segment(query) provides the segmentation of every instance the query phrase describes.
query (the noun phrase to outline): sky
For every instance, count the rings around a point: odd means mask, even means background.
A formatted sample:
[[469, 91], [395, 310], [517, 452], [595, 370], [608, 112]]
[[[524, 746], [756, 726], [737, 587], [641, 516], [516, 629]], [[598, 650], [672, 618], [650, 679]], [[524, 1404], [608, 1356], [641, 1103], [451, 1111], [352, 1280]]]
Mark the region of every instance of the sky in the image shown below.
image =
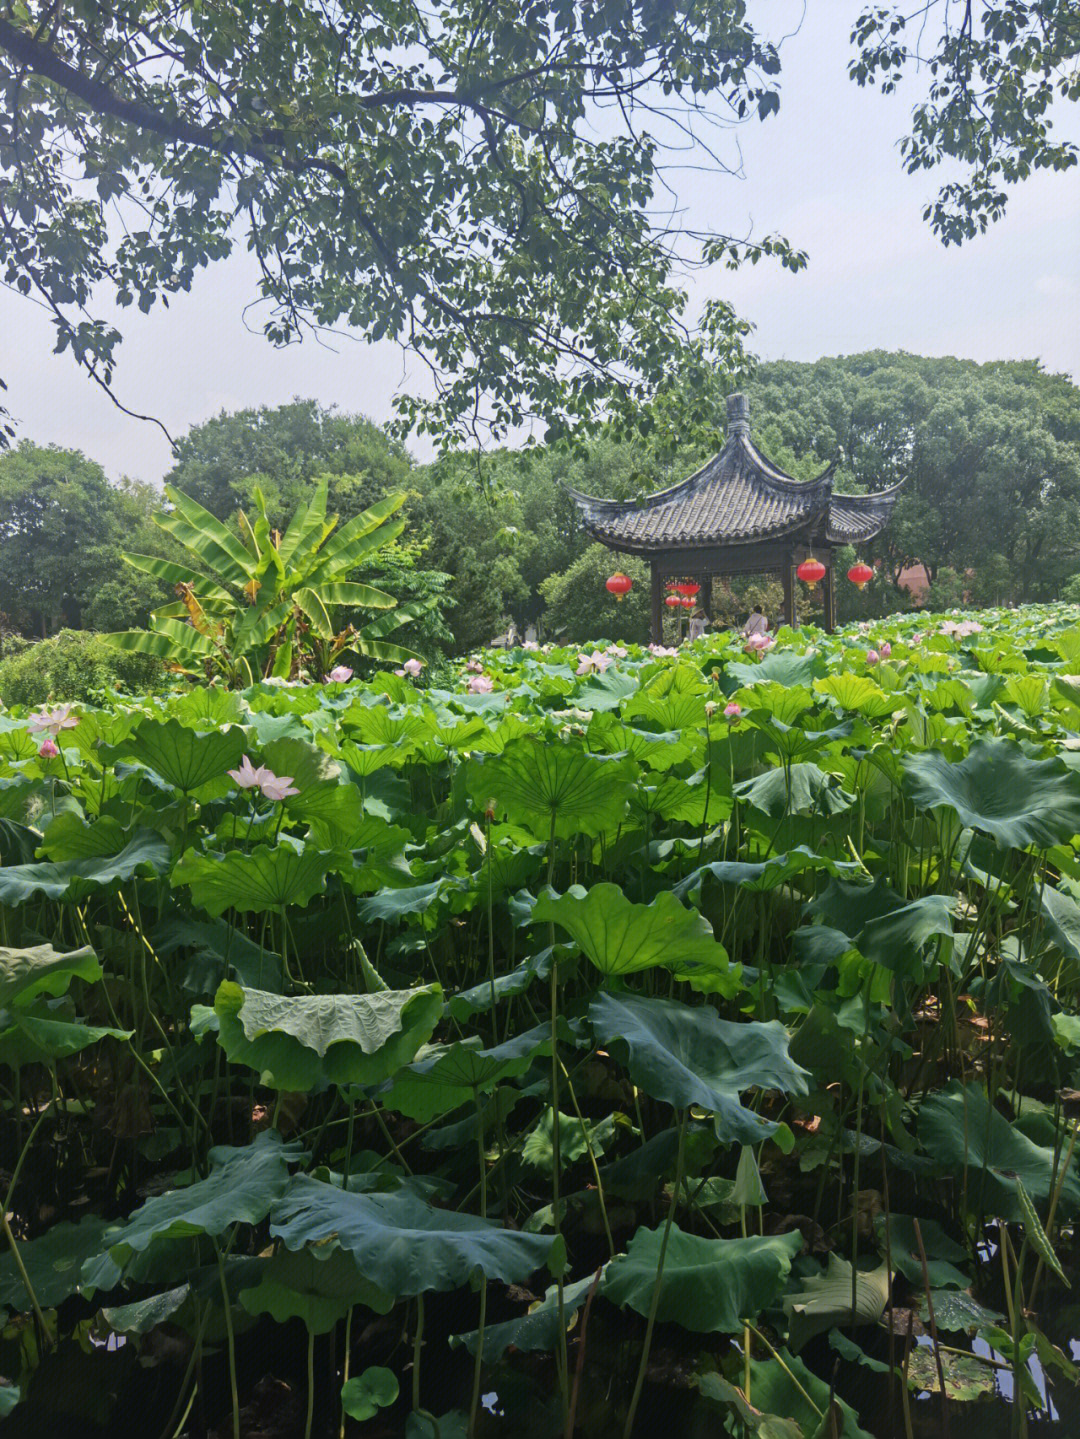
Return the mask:
[[[794, 276], [770, 260], [734, 273], [719, 267], [693, 275], [692, 303], [723, 296], [755, 327], [748, 345], [760, 359], [804, 361], [876, 348], [974, 360], [1040, 359], [1048, 369], [1080, 378], [1080, 180], [1077, 172], [1038, 174], [1013, 191], [1006, 218], [973, 242], [945, 249], [921, 216], [941, 180], [934, 172], [904, 173], [897, 148], [922, 83], [910, 80], [892, 97], [857, 88], [847, 77], [850, 27], [862, 0], [808, 0], [757, 0], [750, 10], [772, 39], [782, 40], [781, 111], [763, 123], [753, 120], [718, 141], [735, 174], [672, 173], [686, 225], [739, 235], [779, 232], [809, 254], [809, 266]], [[347, 336], [274, 350], [244, 306], [257, 295], [255, 266], [243, 248], [198, 276], [191, 292], [146, 316], [124, 312], [114, 389], [127, 408], [159, 417], [174, 436], [224, 410], [279, 404], [301, 395], [386, 422], [399, 389], [424, 383], [423, 367], [389, 342], [371, 345]], [[52, 354], [53, 331], [44, 312], [9, 291], [0, 290], [0, 368], [20, 439], [81, 449], [110, 475], [158, 482], [172, 466], [170, 445], [157, 426], [123, 416], [65, 355]], [[1060, 116], [1076, 138], [1077, 106]], [[414, 443], [417, 458], [430, 458], [430, 446]]]

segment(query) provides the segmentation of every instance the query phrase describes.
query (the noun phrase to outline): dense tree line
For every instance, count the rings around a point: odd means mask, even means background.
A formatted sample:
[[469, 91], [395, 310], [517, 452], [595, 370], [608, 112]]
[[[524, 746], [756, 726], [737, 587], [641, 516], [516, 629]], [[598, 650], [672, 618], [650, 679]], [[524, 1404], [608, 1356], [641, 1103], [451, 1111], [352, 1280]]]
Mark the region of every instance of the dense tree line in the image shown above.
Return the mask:
[[[255, 484], [267, 495], [271, 519], [283, 522], [319, 475], [329, 477], [330, 509], [346, 521], [391, 489], [407, 489], [409, 529], [382, 564], [380, 576], [401, 598], [443, 596], [443, 622], [433, 619], [416, 642], [431, 649], [462, 650], [488, 641], [512, 618], [521, 629], [533, 622], [581, 640], [597, 633], [637, 634], [646, 623], [643, 587], [618, 610], [602, 586], [602, 577], [619, 563], [641, 581], [645, 571], [592, 545], [559, 481], [591, 493], [623, 496], [642, 495], [685, 476], [722, 442], [723, 385], [718, 377], [704, 403], [715, 417], [709, 439], [680, 446], [663, 414], [644, 413], [637, 438], [601, 434], [574, 450], [552, 447], [451, 455], [427, 466], [416, 465], [402, 445], [364, 417], [337, 414], [311, 401], [222, 415], [192, 429], [180, 442], [169, 481], [224, 519], [248, 502]], [[754, 437], [775, 462], [804, 479], [838, 457], [838, 488], [866, 492], [906, 481], [892, 524], [860, 557], [880, 563], [879, 578], [862, 597], [840, 587], [850, 614], [899, 607], [909, 602], [897, 583], [905, 565], [925, 564], [936, 603], [1052, 599], [1080, 569], [1080, 392], [1067, 377], [1046, 374], [1036, 362], [975, 362], [873, 352], [808, 364], [781, 362], [759, 365], [749, 385]], [[38, 637], [63, 627], [110, 629], [141, 623], [168, 592], [120, 561], [121, 549], [166, 553], [169, 541], [151, 522], [162, 493], [152, 486], [126, 480], [110, 484], [100, 467], [78, 453], [24, 444], [0, 458], [0, 606], [8, 629]]]

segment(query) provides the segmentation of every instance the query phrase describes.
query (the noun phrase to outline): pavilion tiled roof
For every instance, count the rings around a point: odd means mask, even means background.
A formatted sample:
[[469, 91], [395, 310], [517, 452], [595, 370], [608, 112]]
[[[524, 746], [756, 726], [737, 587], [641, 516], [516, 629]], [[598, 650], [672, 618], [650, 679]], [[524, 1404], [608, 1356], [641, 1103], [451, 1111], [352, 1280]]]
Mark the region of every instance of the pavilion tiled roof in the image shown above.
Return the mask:
[[803, 533], [826, 538], [834, 543], [862, 542], [882, 530], [890, 517], [899, 487], [868, 496], [832, 495], [834, 462], [812, 481], [798, 481], [773, 465], [750, 440], [745, 397], [729, 396], [729, 435], [723, 450], [687, 480], [638, 500], [613, 500], [589, 496], [567, 486], [588, 531], [601, 542], [616, 550], [646, 554], [669, 549], [750, 544]]

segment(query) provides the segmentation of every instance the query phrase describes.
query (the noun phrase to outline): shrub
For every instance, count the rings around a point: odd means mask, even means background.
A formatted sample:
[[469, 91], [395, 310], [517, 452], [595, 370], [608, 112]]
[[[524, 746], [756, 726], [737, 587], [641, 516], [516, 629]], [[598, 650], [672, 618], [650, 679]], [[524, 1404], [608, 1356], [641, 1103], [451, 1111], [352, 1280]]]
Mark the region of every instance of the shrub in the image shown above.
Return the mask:
[[[650, 578], [649, 568], [644, 562], [631, 555], [616, 554], [597, 542], [592, 545], [562, 573], [551, 575], [540, 584], [539, 589], [546, 605], [543, 620], [546, 637], [563, 642], [582, 642], [599, 637], [646, 643], [649, 632]], [[605, 580], [617, 570], [629, 575], [635, 585], [623, 601], [617, 603], [605, 588]]]
[[163, 688], [167, 673], [164, 662], [151, 656], [121, 652], [110, 645], [98, 634], [86, 631], [61, 630], [55, 636], [35, 642], [0, 661], [0, 698], [5, 706], [36, 706], [51, 700], [68, 702], [85, 701], [101, 691], [145, 691]]

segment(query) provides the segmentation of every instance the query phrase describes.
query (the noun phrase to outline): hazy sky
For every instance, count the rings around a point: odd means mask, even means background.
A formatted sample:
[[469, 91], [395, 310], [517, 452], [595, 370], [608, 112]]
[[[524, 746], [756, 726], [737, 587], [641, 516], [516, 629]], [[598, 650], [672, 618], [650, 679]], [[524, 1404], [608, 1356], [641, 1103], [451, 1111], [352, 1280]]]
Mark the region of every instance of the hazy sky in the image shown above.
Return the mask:
[[[674, 175], [688, 226], [737, 233], [779, 231], [810, 255], [809, 267], [795, 276], [768, 261], [736, 273], [719, 268], [694, 278], [694, 298], [721, 294], [756, 327], [750, 346], [762, 358], [804, 360], [877, 348], [986, 360], [1040, 358], [1048, 368], [1080, 377], [1080, 182], [1077, 172], [1036, 176], [1014, 191], [1006, 219], [963, 247], [944, 249], [921, 218], [924, 202], [936, 192], [939, 176], [904, 174], [897, 149], [919, 81], [890, 98], [858, 89], [846, 76], [849, 31], [862, 0], [811, 0], [800, 30], [784, 42], [781, 111], [763, 124], [753, 121], [720, 142], [727, 157], [743, 161], [739, 175], [705, 176], [695, 170]], [[422, 370], [395, 346], [336, 339], [331, 350], [311, 341], [274, 351], [243, 307], [256, 296], [255, 268], [243, 251], [199, 276], [191, 293], [146, 317], [126, 311], [115, 388], [129, 408], [158, 415], [175, 435], [225, 409], [282, 403], [300, 394], [385, 421], [396, 390]], [[52, 355], [53, 331], [41, 310], [0, 290], [0, 367], [21, 438], [83, 449], [111, 474], [157, 480], [171, 467], [169, 445], [156, 427], [124, 417], [65, 356]], [[802, 0], [752, 0], [751, 10], [776, 39], [799, 24]], [[1076, 106], [1061, 117], [1076, 136]]]

